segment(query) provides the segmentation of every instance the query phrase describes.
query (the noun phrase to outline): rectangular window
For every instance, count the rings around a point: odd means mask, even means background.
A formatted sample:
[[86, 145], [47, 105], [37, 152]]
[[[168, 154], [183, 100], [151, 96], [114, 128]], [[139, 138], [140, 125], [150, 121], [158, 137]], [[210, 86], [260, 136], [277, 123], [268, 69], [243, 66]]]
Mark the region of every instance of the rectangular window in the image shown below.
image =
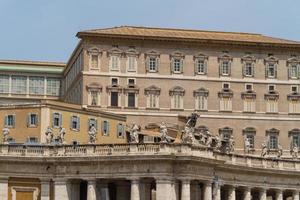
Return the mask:
[[60, 92], [60, 79], [56, 78], [53, 78], [47, 77], [47, 95], [55, 96], [59, 96]]
[[244, 112], [255, 112], [256, 108], [255, 107], [256, 102], [255, 104], [255, 99], [245, 98], [244, 101]]
[[221, 64], [221, 75], [225, 75], [226, 76], [230, 75], [230, 62], [228, 61], [222, 61]]
[[277, 100], [267, 99], [266, 102], [266, 112], [269, 113], [277, 113], [278, 111], [278, 102]]
[[267, 77], [270, 78], [276, 78], [276, 65], [273, 63], [268, 63], [267, 66]]
[[44, 95], [44, 77], [29, 77], [29, 94], [38, 95]]
[[12, 76], [11, 79], [12, 79], [12, 83], [11, 92], [14, 94], [26, 94], [27, 90], [27, 77], [25, 76]]
[[220, 111], [232, 111], [232, 99], [228, 97], [222, 97], [220, 100]]
[[296, 85], [292, 86], [291, 87], [291, 92], [294, 93], [298, 93], [298, 86], [294, 86]]
[[275, 135], [270, 135], [269, 138], [269, 149], [273, 150], [278, 149], [278, 137]]
[[114, 107], [118, 107], [118, 99], [119, 93], [117, 92], [111, 92], [111, 106]]
[[135, 72], [136, 70], [136, 57], [132, 56], [129, 56], [128, 59], [127, 63], [128, 61], [128, 71], [131, 72]]
[[90, 105], [94, 105], [94, 106], [98, 105], [98, 96], [99, 92], [97, 91], [90, 91], [91, 98], [91, 102]]
[[124, 126], [122, 124], [118, 124], [117, 127], [117, 137], [123, 137], [124, 135]]
[[207, 97], [205, 96], [197, 96], [196, 99], [196, 110], [207, 110]]
[[53, 113], [53, 127], [57, 128], [61, 126], [62, 122], [62, 115], [59, 113]]
[[174, 94], [172, 97], [172, 104], [171, 108], [176, 109], [183, 109], [183, 103], [182, 96], [178, 94]]
[[103, 125], [102, 128], [103, 126], [102, 134], [106, 136], [109, 135], [109, 122], [107, 121], [103, 121]]
[[289, 103], [289, 113], [293, 113], [296, 114], [300, 113], [300, 101], [298, 100], [290, 100]]
[[118, 85], [118, 78], [112, 78], [111, 81], [112, 86], [114, 86]]
[[246, 136], [250, 144], [250, 148], [253, 149], [254, 149], [254, 135], [252, 134], [247, 134]]
[[274, 92], [275, 90], [275, 85], [268, 85], [268, 91], [270, 92]]
[[110, 63], [111, 61], [111, 70], [119, 70], [119, 56], [115, 55], [112, 55], [111, 58]]
[[200, 74], [205, 74], [206, 72], [205, 65], [205, 61], [203, 60], [199, 60], [198, 58], [197, 63], [197, 73]]
[[182, 68], [181, 64], [181, 60], [179, 59], [174, 59], [173, 62], [173, 72], [176, 73], [181, 73], [181, 66]]
[[254, 67], [252, 63], [245, 63], [244, 68], [244, 75], [250, 77], [252, 77], [254, 74]]
[[133, 93], [128, 93], [128, 107], [136, 107], [135, 102], [135, 95], [137, 94]]
[[96, 69], [100, 68], [99, 67], [99, 64], [98, 61], [99, 63], [98, 58], [99, 60], [98, 56], [99, 55], [91, 55], [91, 68]]
[[296, 144], [298, 148], [300, 144], [300, 136], [298, 133], [297, 135], [293, 135], [292, 138], [292, 142], [293, 148]]
[[155, 94], [148, 94], [147, 99], [148, 104], [148, 108], [158, 108], [158, 101], [157, 103], [158, 99], [158, 96]]
[[230, 84], [228, 83], [223, 83], [222, 86], [222, 88], [226, 90], [226, 89], [230, 89]]
[[293, 64], [289, 66], [289, 78], [293, 79], [297, 79], [298, 77], [298, 66], [295, 64]]
[[10, 127], [11, 128], [15, 127], [15, 115], [6, 115], [5, 118], [5, 127]]
[[28, 117], [28, 127], [37, 126], [38, 124], [38, 115], [36, 114], [29, 114]]
[[72, 130], [80, 130], [80, 118], [77, 116], [71, 116], [71, 120], [70, 127]]
[[0, 93], [9, 93], [9, 76], [7, 75], [0, 75]]
[[38, 138], [34, 137], [28, 137], [27, 139], [27, 143], [33, 144], [37, 144], [38, 142]]
[[149, 60], [149, 64], [148, 68], [149, 66], [149, 71], [152, 72], [156, 72], [157, 70], [157, 59], [152, 57], [150, 57]]

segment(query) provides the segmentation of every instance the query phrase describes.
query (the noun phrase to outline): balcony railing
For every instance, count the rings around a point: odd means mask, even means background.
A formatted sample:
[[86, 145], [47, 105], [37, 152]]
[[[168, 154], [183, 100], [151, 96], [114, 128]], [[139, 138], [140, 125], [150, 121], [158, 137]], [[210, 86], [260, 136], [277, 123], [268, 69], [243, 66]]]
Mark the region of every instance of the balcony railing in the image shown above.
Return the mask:
[[153, 156], [166, 155], [185, 156], [206, 158], [212, 160], [221, 161], [225, 164], [256, 168], [263, 168], [281, 170], [300, 171], [300, 159], [268, 157], [269, 158], [263, 158], [257, 155], [226, 154], [214, 151], [213, 149], [202, 146], [195, 146], [187, 144], [177, 144], [155, 143], [148, 143], [146, 144], [118, 144], [76, 145], [4, 145], [0, 145], [0, 157], [67, 157], [89, 157], [122, 156], [129, 156], [148, 155]]

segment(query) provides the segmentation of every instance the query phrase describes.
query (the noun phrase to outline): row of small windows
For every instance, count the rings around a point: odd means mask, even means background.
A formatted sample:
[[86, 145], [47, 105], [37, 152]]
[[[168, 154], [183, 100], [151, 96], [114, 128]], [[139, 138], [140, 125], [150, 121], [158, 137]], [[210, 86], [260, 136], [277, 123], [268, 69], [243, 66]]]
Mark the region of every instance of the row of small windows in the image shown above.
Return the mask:
[[[27, 117], [27, 127], [37, 127], [39, 122], [39, 119], [38, 114], [34, 113], [30, 113]], [[80, 117], [75, 115], [71, 115], [70, 120], [70, 129], [74, 131], [80, 131]], [[16, 119], [16, 115], [12, 114], [4, 116], [4, 123], [5, 127], [10, 128], [15, 128]], [[58, 128], [62, 126], [63, 120], [62, 114], [60, 113], [53, 113], [53, 118], [52, 125], [54, 128]], [[110, 132], [110, 125], [109, 121], [105, 120], [103, 121], [102, 122], [102, 129], [101, 131], [103, 136], [108, 136]], [[96, 128], [97, 132], [98, 130], [99, 125], [98, 124], [98, 120], [94, 118], [89, 118], [88, 121], [88, 128], [89, 130], [92, 126]], [[124, 137], [125, 131], [124, 125], [118, 122], [117, 127], [117, 137]]]
[[72, 64], [69, 71], [68, 71], [66, 76], [65, 79], [64, 87], [66, 87], [62, 89], [66, 90], [70, 87], [77, 76], [81, 71], [82, 70], [83, 62], [83, 55], [84, 54], [80, 53]]
[[[278, 149], [280, 144], [279, 141], [279, 130], [274, 128], [273, 128], [266, 130], [266, 140], [267, 144], [266, 144], [269, 150], [274, 150]], [[248, 139], [248, 140], [250, 144], [250, 148], [253, 149], [255, 148], [255, 141], [256, 129], [252, 127], [248, 127], [243, 130], [243, 136]], [[291, 141], [290, 147], [292, 148], [296, 146], [299, 147], [300, 143], [300, 129], [294, 128], [296, 129], [289, 130], [288, 135]], [[219, 129], [219, 134], [223, 140], [226, 140], [230, 138], [233, 133], [233, 129], [229, 128], [230, 127], [227, 127]], [[206, 129], [207, 131], [207, 128], [203, 126], [201, 129]]]
[[9, 94], [21, 94], [38, 95], [42, 95], [59, 96], [60, 92], [60, 80], [59, 78], [47, 77], [31, 76], [5, 75], [0, 75], [0, 93]]
[[[242, 72], [244, 77], [255, 77], [255, 68], [257, 60], [254, 56], [248, 54], [241, 58], [243, 67]], [[174, 52], [170, 57], [171, 73], [175, 74], [179, 74], [183, 73], [185, 55], [180, 52]], [[277, 71], [279, 59], [275, 57], [270, 53], [269, 56], [264, 60], [265, 70], [265, 78], [277, 78]], [[219, 66], [219, 75], [224, 76], [231, 76], [231, 66], [233, 62], [233, 57], [226, 52], [218, 58]], [[203, 75], [207, 74], [208, 68], [208, 61], [209, 57], [200, 53], [194, 56], [194, 66], [195, 74]], [[158, 72], [160, 57], [159, 53], [155, 51], [151, 51], [146, 54], [146, 68], [147, 72]], [[296, 56], [292, 56], [291, 58], [287, 60], [288, 71], [288, 75], [290, 79], [300, 79], [300, 60]], [[111, 71], [120, 71], [120, 60], [122, 51], [115, 48], [109, 52], [109, 67]], [[131, 49], [126, 53], [127, 59], [126, 64], [126, 68], [128, 72], [136, 72], [137, 68], [137, 64], [138, 54], [135, 49]], [[100, 69], [100, 54], [98, 51], [90, 54], [90, 69]]]

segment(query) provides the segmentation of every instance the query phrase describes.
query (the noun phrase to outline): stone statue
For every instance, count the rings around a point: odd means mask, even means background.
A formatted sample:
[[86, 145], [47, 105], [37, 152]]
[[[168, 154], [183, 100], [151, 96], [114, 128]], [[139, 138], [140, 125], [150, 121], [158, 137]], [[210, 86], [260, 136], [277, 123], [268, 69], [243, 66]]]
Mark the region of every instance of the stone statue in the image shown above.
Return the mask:
[[299, 149], [297, 144], [294, 144], [291, 152], [293, 158], [298, 158], [298, 153]]
[[227, 145], [226, 152], [229, 153], [234, 152], [234, 148], [235, 142], [233, 136], [234, 135], [231, 135], [228, 141], [228, 147]]
[[250, 152], [250, 143], [249, 138], [245, 137], [244, 142], [244, 152], [247, 154], [251, 153]]
[[206, 146], [211, 147], [212, 147], [213, 139], [213, 138], [209, 132], [207, 132], [205, 143]]
[[47, 144], [51, 144], [53, 141], [53, 137], [54, 137], [52, 128], [49, 126], [48, 126], [45, 133], [46, 137], [46, 142]]
[[183, 130], [182, 141], [183, 143], [194, 144], [195, 144], [195, 140], [196, 142], [194, 135], [194, 128], [192, 127], [185, 126], [185, 129]]
[[95, 125], [91, 125], [88, 132], [89, 138], [89, 144], [95, 144], [96, 142], [96, 135], [97, 131], [95, 127], [93, 126]]
[[261, 157], [265, 157], [267, 155], [268, 151], [267, 147], [265, 143], [262, 143], [262, 148]]
[[281, 158], [283, 154], [283, 150], [281, 145], [279, 144], [278, 143], [277, 156], [279, 158]]
[[130, 133], [130, 143], [138, 143], [139, 141], [139, 137], [138, 139], [139, 135], [139, 131], [141, 130], [141, 127], [138, 125], [134, 123], [131, 128]]
[[222, 146], [222, 141], [220, 137], [221, 136], [216, 135], [218, 136], [215, 136], [214, 140], [215, 138], [215, 150], [220, 151]]
[[206, 145], [207, 137], [208, 139], [208, 134], [206, 133], [202, 130], [200, 132], [200, 141], [199, 139], [200, 144]]
[[170, 141], [168, 137], [168, 132], [167, 127], [165, 123], [166, 122], [162, 122], [160, 125], [160, 132], [161, 142], [164, 143], [169, 143]]
[[8, 144], [8, 139], [9, 133], [10, 133], [8, 128], [6, 126], [5, 129], [4, 127], [2, 131], [3, 133], [3, 144]]
[[65, 133], [65, 128], [61, 127], [60, 126], [59, 132], [59, 136], [58, 137], [60, 144], [65, 144], [66, 143], [65, 140], [64, 135], [65, 137], [66, 131]]
[[193, 127], [197, 126], [196, 125], [197, 120], [200, 116], [196, 113], [192, 113], [189, 117], [188, 115], [188, 119], [186, 123], [186, 126]]

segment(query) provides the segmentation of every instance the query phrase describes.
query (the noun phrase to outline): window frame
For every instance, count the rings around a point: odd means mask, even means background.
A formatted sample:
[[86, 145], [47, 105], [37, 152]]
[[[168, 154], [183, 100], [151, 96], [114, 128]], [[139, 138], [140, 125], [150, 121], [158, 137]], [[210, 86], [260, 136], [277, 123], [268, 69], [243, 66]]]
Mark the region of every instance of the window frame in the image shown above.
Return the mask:
[[[70, 122], [70, 129], [74, 131], [78, 131], [76, 132], [80, 131], [80, 117], [77, 115], [71, 115]], [[76, 122], [76, 127], [72, 126], [74, 125], [74, 122]]]

